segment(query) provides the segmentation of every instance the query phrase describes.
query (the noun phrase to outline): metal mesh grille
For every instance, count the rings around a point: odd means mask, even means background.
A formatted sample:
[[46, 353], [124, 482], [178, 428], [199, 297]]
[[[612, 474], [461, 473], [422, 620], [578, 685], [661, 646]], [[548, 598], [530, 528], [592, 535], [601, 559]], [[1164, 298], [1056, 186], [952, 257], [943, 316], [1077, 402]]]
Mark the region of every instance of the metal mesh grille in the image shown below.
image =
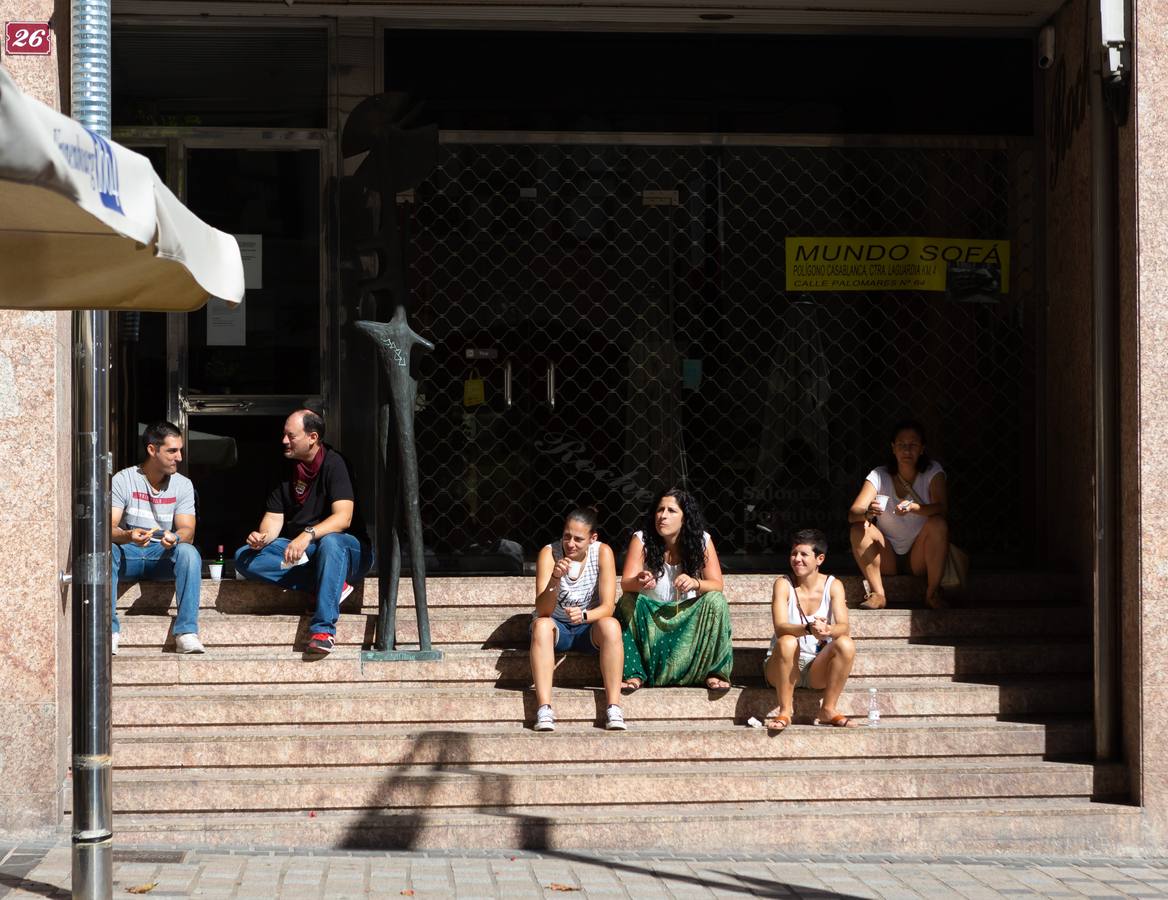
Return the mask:
[[[935, 293], [895, 292], [789, 294], [784, 291], [784, 237], [827, 235], [913, 235], [1002, 238], [1017, 230], [1018, 169], [1005, 149], [737, 147], [443, 143], [437, 170], [399, 210], [407, 235], [415, 327], [440, 347], [424, 364], [417, 423], [427, 544], [438, 552], [457, 553], [513, 540], [528, 558], [557, 534], [565, 510], [582, 499], [601, 505], [603, 537], [621, 549], [657, 486], [687, 484], [701, 499], [722, 554], [786, 554], [786, 534], [793, 526], [823, 526], [839, 550], [846, 545], [846, 510], [867, 472], [887, 456], [889, 424], [908, 413], [930, 427], [930, 447], [949, 471], [955, 536], [975, 551], [1018, 552], [1024, 517], [999, 515], [1017, 506], [1032, 467], [1026, 423], [1032, 419], [1029, 352], [1023, 318], [1026, 256], [1015, 247], [1011, 294], [994, 304], [964, 304]], [[464, 381], [481, 377], [485, 402], [464, 407]], [[492, 350], [496, 358], [469, 361], [466, 349]], [[554, 407], [547, 382], [554, 369]], [[510, 368], [511, 405], [504, 394]]]

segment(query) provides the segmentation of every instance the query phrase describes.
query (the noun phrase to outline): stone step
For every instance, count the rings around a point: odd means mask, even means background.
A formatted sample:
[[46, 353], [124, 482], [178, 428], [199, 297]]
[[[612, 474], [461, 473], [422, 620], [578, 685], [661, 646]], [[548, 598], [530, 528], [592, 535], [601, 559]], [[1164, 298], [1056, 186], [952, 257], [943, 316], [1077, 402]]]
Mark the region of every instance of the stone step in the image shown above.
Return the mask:
[[[330, 681], [341, 682], [489, 682], [497, 684], [530, 684], [529, 652], [524, 648], [446, 649], [441, 660], [388, 662], [362, 660], [358, 649], [341, 647], [325, 658], [311, 657], [286, 649], [252, 648], [212, 648], [207, 654], [185, 655], [128, 647], [114, 660], [114, 685], [144, 684], [253, 683]], [[1045, 645], [1038, 654], [1030, 641], [1006, 641], [997, 645], [981, 643], [939, 644], [907, 644], [901, 640], [867, 640], [854, 660], [853, 676], [964, 678], [1018, 675], [1025, 673], [1052, 674], [1081, 674], [1090, 671], [1089, 649], [1079, 643]], [[576, 684], [598, 679], [599, 663], [595, 655], [568, 654], [561, 656], [555, 677], [559, 684]], [[733, 679], [757, 681], [762, 677], [766, 642], [751, 646], [738, 642], [735, 647]]]
[[[1074, 607], [1074, 580], [1060, 574], [1026, 573], [981, 573], [961, 603], [974, 609], [1030, 607]], [[531, 576], [515, 577], [433, 577], [426, 580], [428, 608], [446, 608], [508, 607], [531, 608], [535, 583]], [[309, 595], [279, 589], [274, 586], [228, 579], [217, 582], [206, 579], [202, 581], [200, 606], [232, 613], [301, 612]], [[173, 602], [173, 585], [151, 582], [128, 582], [119, 586], [118, 609], [163, 610]], [[775, 574], [729, 575], [725, 575], [725, 593], [730, 604], [769, 602]], [[892, 605], [923, 607], [923, 579], [907, 576], [889, 576], [885, 578], [886, 595]], [[378, 579], [369, 578], [359, 585], [343, 607], [344, 611], [376, 610], [378, 599]], [[849, 604], [857, 604], [863, 597], [862, 579], [857, 575], [842, 575]], [[399, 607], [411, 609], [414, 601], [410, 579], [402, 579], [399, 590]], [[1059, 622], [1051, 621], [1051, 627], [1060, 628]]]
[[401, 812], [374, 810], [323, 812], [118, 814], [113, 821], [119, 843], [190, 847], [210, 845], [392, 849], [480, 848], [586, 850], [590, 858], [597, 848], [667, 848], [673, 852], [729, 850], [783, 852], [937, 854], [940, 840], [946, 855], [1135, 855], [1140, 845], [1141, 811], [1136, 807], [1071, 799], [888, 800], [878, 803], [830, 802], [754, 802], [718, 805], [526, 808], [518, 806], [489, 810], [433, 810]]
[[[852, 610], [849, 619], [854, 639], [937, 639], [949, 637], [1038, 638], [1045, 640], [1082, 636], [1086, 618], [1073, 615], [1054, 617], [1046, 610], [885, 610], [878, 611]], [[443, 607], [433, 610], [430, 617], [432, 642], [437, 646], [502, 646], [528, 643], [531, 607], [505, 607], [471, 610]], [[269, 646], [302, 647], [308, 638], [309, 615], [226, 613], [212, 607], [201, 612], [198, 629], [208, 647]], [[135, 612], [122, 615], [122, 647], [173, 647], [172, 612]], [[773, 627], [769, 603], [737, 604], [731, 608], [732, 631], [736, 640], [769, 640]], [[358, 612], [342, 615], [337, 624], [337, 644], [343, 646], [371, 648], [375, 633], [376, 613]], [[417, 619], [413, 608], [399, 611], [397, 639], [399, 643], [418, 643]]]
[[[446, 725], [493, 722], [518, 724], [531, 721], [535, 712], [534, 693], [528, 690], [455, 685], [329, 684], [212, 685], [185, 684], [181, 691], [173, 686], [129, 688], [115, 686], [112, 709], [115, 726], [349, 723], [420, 723]], [[1079, 715], [1091, 707], [1091, 679], [1031, 677], [993, 684], [856, 678], [849, 681], [838, 705], [845, 714], [863, 718], [867, 712], [870, 687], [875, 687], [882, 719], [940, 717], [986, 718]], [[630, 721], [716, 720], [744, 723], [752, 716], [761, 718], [776, 705], [773, 688], [735, 687], [715, 694], [703, 688], [645, 688], [623, 698], [622, 705]], [[559, 720], [595, 723], [603, 717], [604, 696], [598, 689], [556, 688], [552, 699]], [[796, 715], [810, 720], [818, 708], [818, 692], [796, 691]]]
[[797, 766], [741, 761], [725, 764], [683, 761], [633, 763], [625, 761], [543, 765], [529, 763], [445, 766], [327, 766], [179, 770], [171, 768], [114, 771], [114, 795], [118, 812], [189, 812], [353, 809], [544, 808], [553, 813], [568, 801], [616, 807], [631, 803], [654, 804], [667, 809], [696, 797], [708, 797], [707, 809], [747, 802], [796, 802], [812, 797], [822, 801], [880, 802], [890, 800], [1011, 797], [1072, 797], [1107, 799], [1122, 794], [1126, 785], [1124, 766], [960, 758], [956, 760], [855, 760], [801, 761]]
[[[252, 725], [200, 725], [116, 726], [113, 752], [119, 768], [208, 768], [312, 766], [328, 759], [330, 765], [373, 765], [452, 766], [502, 764], [526, 760], [544, 765], [610, 761], [616, 753], [625, 761], [705, 760], [709, 761], [854, 759], [875, 760], [968, 757], [1024, 759], [1064, 759], [1089, 754], [1094, 744], [1089, 721], [1062, 719], [1031, 722], [886, 720], [879, 727], [833, 728], [796, 724], [779, 734], [727, 722], [692, 720], [682, 727], [631, 716], [629, 732], [604, 732], [591, 721], [560, 720], [554, 733], [537, 733], [516, 723], [492, 722], [458, 726], [457, 722], [391, 725], [334, 724]], [[557, 707], [558, 714], [570, 711], [567, 705]], [[629, 703], [630, 714], [638, 705]]]

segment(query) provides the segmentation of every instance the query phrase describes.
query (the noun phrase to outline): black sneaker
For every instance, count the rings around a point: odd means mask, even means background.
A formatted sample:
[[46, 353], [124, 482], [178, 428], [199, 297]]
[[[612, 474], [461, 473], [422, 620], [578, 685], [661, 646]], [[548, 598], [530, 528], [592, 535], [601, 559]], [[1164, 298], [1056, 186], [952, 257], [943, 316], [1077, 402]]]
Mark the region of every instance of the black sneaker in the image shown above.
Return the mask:
[[324, 654], [329, 654], [333, 649], [335, 643], [334, 636], [326, 633], [317, 633], [312, 635], [307, 644], [307, 651]]

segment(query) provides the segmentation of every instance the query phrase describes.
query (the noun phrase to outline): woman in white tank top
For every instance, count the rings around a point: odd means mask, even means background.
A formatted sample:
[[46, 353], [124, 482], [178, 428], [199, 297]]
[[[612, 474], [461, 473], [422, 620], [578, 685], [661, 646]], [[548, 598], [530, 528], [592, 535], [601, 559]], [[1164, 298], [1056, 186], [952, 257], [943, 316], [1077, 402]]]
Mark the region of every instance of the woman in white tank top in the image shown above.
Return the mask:
[[769, 729], [780, 732], [791, 724], [794, 714], [794, 692], [797, 687], [823, 690], [819, 712], [813, 723], [838, 727], [850, 727], [855, 723], [837, 709], [837, 705], [853, 666], [855, 647], [850, 635], [845, 593], [839, 581], [820, 572], [827, 548], [826, 534], [816, 529], [804, 529], [792, 535], [790, 558], [793, 580], [781, 575], [774, 583], [772, 594], [772, 615], [774, 631], [764, 670], [765, 678], [776, 690], [777, 707], [768, 714], [766, 723]]
[[596, 508], [589, 507], [572, 510], [566, 518], [561, 539], [541, 549], [537, 562], [535, 606], [531, 628], [530, 658], [537, 705], [535, 731], [554, 731], [555, 720], [551, 699], [555, 654], [570, 651], [599, 654], [601, 672], [606, 695], [606, 727], [610, 730], [626, 730], [620, 702], [623, 661], [623, 645], [620, 625], [612, 616], [615, 606], [616, 580], [614, 556], [610, 547], [598, 540]]
[[870, 592], [861, 604], [863, 609], [882, 609], [886, 604], [882, 575], [902, 574], [925, 575], [927, 580], [925, 599], [928, 606], [936, 608], [941, 605], [940, 586], [949, 545], [947, 524], [948, 494], [944, 469], [927, 455], [925, 431], [921, 423], [909, 420], [897, 423], [892, 430], [891, 445], [892, 457], [886, 465], [875, 468], [868, 475], [849, 511], [851, 545], [855, 559], [869, 585]]
[[621, 581], [623, 594], [616, 612], [623, 628], [625, 689], [632, 692], [644, 684], [657, 686], [703, 684], [711, 690], [728, 690], [733, 660], [728, 604], [722, 592], [723, 582], [720, 561], [697, 502], [689, 493], [675, 488], [660, 494], [647, 512], [642, 529], [633, 535], [627, 553]]

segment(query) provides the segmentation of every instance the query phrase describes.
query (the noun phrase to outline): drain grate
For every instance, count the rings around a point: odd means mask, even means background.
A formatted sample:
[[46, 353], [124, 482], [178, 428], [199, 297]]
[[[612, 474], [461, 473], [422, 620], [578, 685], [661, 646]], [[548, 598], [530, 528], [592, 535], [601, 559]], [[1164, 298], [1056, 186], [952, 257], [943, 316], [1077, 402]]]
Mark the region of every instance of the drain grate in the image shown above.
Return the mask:
[[113, 862], [118, 863], [147, 863], [162, 864], [185, 863], [187, 856], [187, 851], [181, 850], [148, 850], [126, 849], [113, 849]]

